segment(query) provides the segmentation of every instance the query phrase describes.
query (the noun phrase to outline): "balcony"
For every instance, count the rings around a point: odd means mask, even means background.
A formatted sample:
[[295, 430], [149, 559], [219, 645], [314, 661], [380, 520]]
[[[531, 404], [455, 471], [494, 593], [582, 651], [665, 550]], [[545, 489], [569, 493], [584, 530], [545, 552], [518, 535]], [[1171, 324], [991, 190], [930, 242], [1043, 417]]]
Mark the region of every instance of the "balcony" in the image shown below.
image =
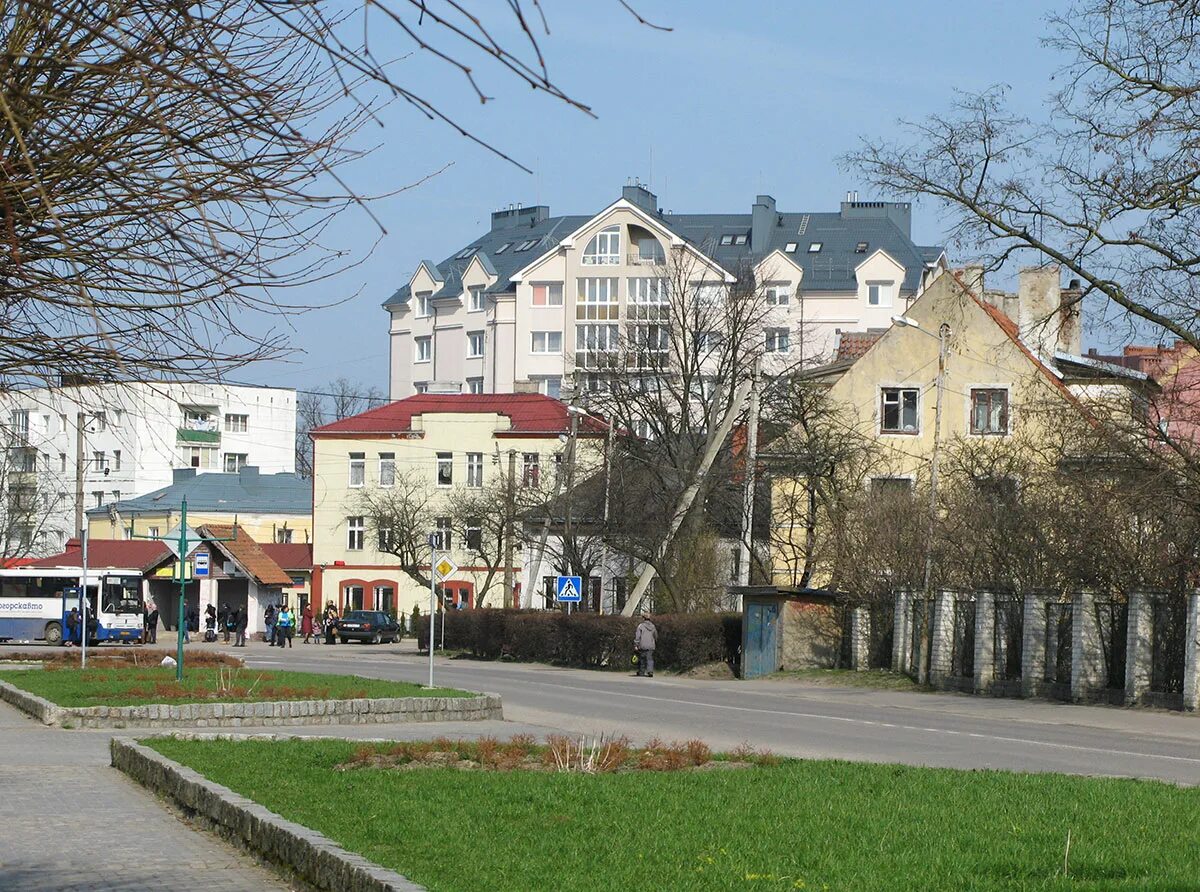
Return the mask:
[[178, 443], [192, 445], [219, 445], [221, 441], [221, 436], [214, 423], [212, 430], [196, 429], [190, 426], [180, 427], [177, 432], [178, 436]]
[[638, 252], [630, 252], [627, 257], [627, 264], [631, 266], [661, 266], [665, 265], [665, 257], [661, 252], [657, 253], [645, 254]]

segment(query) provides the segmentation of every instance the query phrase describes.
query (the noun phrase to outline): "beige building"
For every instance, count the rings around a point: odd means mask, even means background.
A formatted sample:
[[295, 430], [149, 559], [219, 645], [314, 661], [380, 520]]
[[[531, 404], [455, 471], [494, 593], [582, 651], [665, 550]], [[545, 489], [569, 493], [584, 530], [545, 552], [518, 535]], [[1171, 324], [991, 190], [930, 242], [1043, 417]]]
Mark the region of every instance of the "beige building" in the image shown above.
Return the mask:
[[[478, 606], [481, 596], [490, 607], [503, 604], [503, 564], [481, 560], [479, 545], [505, 511], [504, 491], [512, 468], [513, 504], [554, 490], [560, 459], [569, 444], [573, 415], [561, 401], [538, 394], [484, 395], [458, 394], [415, 395], [314, 430], [313, 564], [312, 595], [314, 603], [335, 602], [340, 609], [383, 609], [407, 615], [418, 605], [423, 613], [428, 610], [429, 590], [404, 570], [406, 560], [427, 578], [429, 571], [429, 535], [437, 534], [440, 556], [448, 556], [458, 567], [444, 582], [445, 595], [456, 606]], [[579, 414], [574, 422], [577, 431], [576, 468], [580, 478], [595, 471], [605, 431], [596, 419]], [[475, 521], [462, 517], [457, 506], [472, 495], [489, 508]], [[514, 548], [514, 578], [520, 580], [520, 544]]]
[[886, 326], [945, 265], [942, 248], [919, 246], [911, 239], [911, 208], [905, 203], [847, 201], [833, 213], [780, 212], [771, 196], [758, 195], [749, 214], [678, 214], [660, 209], [658, 198], [642, 185], [625, 186], [620, 199], [595, 215], [553, 217], [546, 206], [508, 208], [492, 214], [490, 231], [440, 263], [421, 261], [407, 282], [383, 305], [390, 317], [390, 393], [393, 401], [420, 392], [506, 393], [531, 391], [558, 397], [576, 385], [587, 387], [594, 370], [640, 320], [647, 323], [646, 335], [660, 316], [668, 280], [678, 279], [698, 294], [722, 292], [749, 268], [772, 308], [761, 333], [765, 364], [813, 365], [833, 356], [842, 333]]

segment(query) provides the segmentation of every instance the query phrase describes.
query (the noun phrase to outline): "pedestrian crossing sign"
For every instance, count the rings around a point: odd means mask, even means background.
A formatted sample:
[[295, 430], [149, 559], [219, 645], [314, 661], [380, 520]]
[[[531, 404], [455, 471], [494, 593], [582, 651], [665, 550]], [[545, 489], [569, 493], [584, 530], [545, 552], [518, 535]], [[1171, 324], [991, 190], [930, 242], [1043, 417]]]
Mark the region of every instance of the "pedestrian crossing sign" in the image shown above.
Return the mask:
[[559, 603], [579, 603], [582, 599], [582, 580], [580, 576], [557, 576], [556, 598]]

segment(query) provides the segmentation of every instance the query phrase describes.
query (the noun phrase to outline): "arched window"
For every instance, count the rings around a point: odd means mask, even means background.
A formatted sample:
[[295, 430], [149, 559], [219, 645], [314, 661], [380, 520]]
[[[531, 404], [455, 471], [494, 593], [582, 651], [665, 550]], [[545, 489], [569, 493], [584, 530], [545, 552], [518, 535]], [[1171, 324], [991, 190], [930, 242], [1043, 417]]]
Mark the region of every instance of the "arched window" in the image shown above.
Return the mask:
[[617, 265], [620, 260], [620, 227], [616, 225], [605, 228], [593, 237], [584, 251], [582, 262], [587, 265]]

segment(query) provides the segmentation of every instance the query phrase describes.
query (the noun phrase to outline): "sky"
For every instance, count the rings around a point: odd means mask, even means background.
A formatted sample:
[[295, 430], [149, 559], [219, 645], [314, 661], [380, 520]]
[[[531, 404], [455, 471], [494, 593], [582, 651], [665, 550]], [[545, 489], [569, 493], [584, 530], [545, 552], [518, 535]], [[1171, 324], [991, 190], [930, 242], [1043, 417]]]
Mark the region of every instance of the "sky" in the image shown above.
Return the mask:
[[[526, 172], [400, 103], [390, 104], [357, 143], [373, 150], [344, 173], [362, 194], [384, 194], [429, 177], [417, 186], [370, 203], [377, 222], [355, 209], [340, 216], [323, 241], [361, 256], [369, 245], [376, 246], [359, 265], [298, 295], [314, 309], [293, 317], [282, 330], [292, 347], [285, 361], [260, 364], [235, 376], [244, 382], [316, 390], [339, 376], [387, 392], [388, 316], [379, 305], [410, 277], [421, 258], [440, 260], [487, 231], [491, 211], [516, 203], [549, 205], [552, 214], [595, 213], [612, 202], [633, 177], [649, 184], [663, 208], [677, 212], [748, 213], [757, 193], [771, 194], [786, 212], [836, 210], [847, 191], [858, 189], [861, 201], [874, 198], [837, 160], [864, 140], [895, 134], [898, 119], [914, 120], [948, 109], [956, 90], [977, 91], [1000, 82], [1011, 86], [1011, 108], [1032, 117], [1042, 117], [1053, 73], [1063, 60], [1041, 44], [1048, 4], [1018, 0], [1007, 2], [809, 2], [805, 0], [630, 0], [643, 17], [674, 29], [668, 33], [640, 25], [614, 0], [541, 0], [552, 33], [538, 37], [552, 77], [572, 97], [592, 107], [594, 118], [525, 85], [483, 55], [470, 60], [490, 101], [482, 106], [460, 72], [417, 51], [395, 27], [376, 19], [368, 31], [375, 56], [396, 59], [392, 75], [458, 118], [462, 124], [533, 171]], [[942, 244], [944, 232], [934, 205], [915, 204], [913, 236], [921, 244]], [[503, 16], [507, 3], [476, 0], [475, 7]], [[967, 260], [951, 251], [952, 264]]]

